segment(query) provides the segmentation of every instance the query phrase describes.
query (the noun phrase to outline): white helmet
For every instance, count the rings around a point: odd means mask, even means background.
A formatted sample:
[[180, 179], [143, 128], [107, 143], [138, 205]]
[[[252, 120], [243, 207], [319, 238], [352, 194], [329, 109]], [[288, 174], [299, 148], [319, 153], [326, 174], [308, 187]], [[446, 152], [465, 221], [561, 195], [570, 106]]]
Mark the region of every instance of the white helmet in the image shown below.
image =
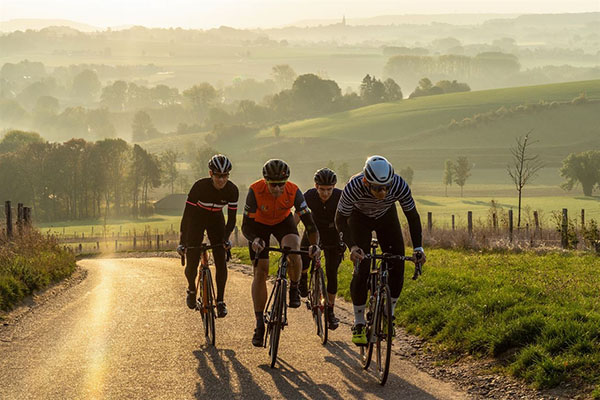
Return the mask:
[[373, 155], [367, 159], [363, 171], [364, 175], [366, 179], [370, 184], [379, 185], [387, 185], [391, 183], [393, 179], [394, 175], [394, 170], [392, 166], [387, 159], [381, 156], [377, 155]]

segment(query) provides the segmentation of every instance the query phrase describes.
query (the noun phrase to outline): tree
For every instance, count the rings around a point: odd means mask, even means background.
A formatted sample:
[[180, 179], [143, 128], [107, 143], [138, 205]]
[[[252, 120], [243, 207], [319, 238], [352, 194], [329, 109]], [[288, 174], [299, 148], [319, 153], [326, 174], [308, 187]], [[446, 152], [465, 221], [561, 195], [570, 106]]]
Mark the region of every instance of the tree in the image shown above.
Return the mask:
[[386, 101], [395, 101], [403, 99], [403, 95], [400, 87], [392, 78], [388, 78], [383, 82], [385, 89], [385, 93]]
[[454, 166], [454, 182], [461, 187], [461, 198], [463, 195], [463, 188], [467, 180], [470, 175], [471, 165], [468, 160], [465, 156], [458, 157]]
[[128, 86], [125, 81], [119, 80], [120, 81], [115, 81], [112, 85], [104, 87], [102, 91], [101, 98], [101, 106], [107, 107], [111, 110], [116, 111], [124, 111], [127, 101], [127, 96]]
[[445, 163], [444, 171], [443, 182], [445, 186], [445, 196], [447, 196], [447, 189], [449, 185], [451, 186], [454, 180], [455, 167], [454, 163], [450, 160], [446, 160]]
[[273, 128], [273, 133], [276, 138], [280, 137], [281, 129], [279, 125], [275, 125]]
[[407, 166], [407, 167], [400, 170], [400, 175], [406, 182], [409, 186], [413, 184], [412, 183], [414, 176], [414, 170], [409, 166]]
[[0, 154], [12, 152], [16, 152], [30, 143], [43, 143], [44, 141], [42, 137], [38, 133], [34, 132], [28, 132], [17, 130], [11, 130], [5, 134], [0, 143]]
[[312, 74], [305, 74], [299, 76], [294, 82], [292, 89], [292, 95], [295, 108], [299, 111], [299, 116], [308, 116], [316, 114], [328, 113], [334, 107], [334, 103], [341, 97], [341, 90], [335, 81], [323, 79], [316, 75]]
[[138, 111], [134, 116], [132, 124], [132, 140], [135, 142], [139, 142], [154, 138], [159, 135], [159, 133], [154, 126], [150, 117], [145, 111]]
[[162, 168], [161, 168], [164, 178], [164, 183], [169, 184], [171, 189], [171, 193], [174, 193], [174, 188], [175, 182], [179, 176], [179, 172], [177, 168], [177, 163], [181, 155], [179, 152], [170, 149], [163, 152], [160, 157], [161, 163]]
[[272, 69], [271, 75], [272, 75], [275, 82], [279, 88], [281, 90], [290, 88], [293, 84], [297, 76], [296, 72], [287, 64], [281, 64], [279, 65], [275, 65]]
[[72, 87], [72, 91], [74, 96], [81, 99], [85, 101], [91, 101], [96, 95], [101, 88], [101, 84], [95, 71], [87, 69], [78, 74], [74, 77]]
[[87, 115], [89, 131], [94, 134], [97, 139], [112, 138], [116, 136], [116, 130], [114, 126], [110, 120], [110, 115], [108, 109], [104, 108], [89, 110]]
[[205, 114], [208, 110], [211, 104], [212, 104], [217, 100], [218, 94], [217, 90], [213, 86], [208, 83], [202, 83], [198, 85], [195, 85], [191, 88], [184, 91], [183, 96], [196, 116], [197, 120], [202, 120]]
[[211, 147], [207, 146], [199, 149], [196, 152], [194, 160], [192, 162], [192, 170], [196, 176], [200, 177], [206, 175], [208, 168], [208, 162], [213, 155], [218, 154], [218, 151]]
[[543, 166], [538, 154], [530, 154], [529, 147], [536, 142], [529, 141], [529, 136], [533, 130], [531, 130], [523, 137], [516, 138], [516, 145], [510, 149], [512, 156], [512, 163], [507, 166], [507, 171], [515, 186], [518, 193], [518, 210], [517, 227], [520, 227], [521, 217], [522, 191], [525, 185], [535, 178], [536, 174]]
[[585, 196], [591, 196], [595, 185], [600, 185], [600, 151], [593, 150], [577, 154], [572, 153], [563, 161], [560, 169], [560, 173], [567, 181], [560, 186], [566, 190], [571, 190], [578, 182], [581, 183], [583, 190]]

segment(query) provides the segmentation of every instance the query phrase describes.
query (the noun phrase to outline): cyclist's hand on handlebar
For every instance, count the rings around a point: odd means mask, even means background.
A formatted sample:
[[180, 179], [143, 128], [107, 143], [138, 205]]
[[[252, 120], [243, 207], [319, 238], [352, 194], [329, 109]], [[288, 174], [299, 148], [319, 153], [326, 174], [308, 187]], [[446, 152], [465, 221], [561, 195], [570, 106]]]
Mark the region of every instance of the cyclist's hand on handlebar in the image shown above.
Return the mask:
[[252, 243], [252, 248], [255, 253], [260, 253], [265, 247], [265, 242], [260, 238], [258, 237], [254, 239]]
[[351, 251], [350, 256], [351, 261], [354, 263], [362, 261], [364, 259], [365, 255], [362, 249], [359, 247], [355, 245], [349, 250]]
[[316, 258], [320, 257], [321, 250], [319, 246], [317, 245], [310, 245], [308, 249], [309, 257], [312, 258]]
[[186, 252], [186, 247], [184, 245], [180, 244], [176, 249], [177, 253], [181, 256], [185, 256]]
[[426, 260], [426, 256], [422, 247], [419, 247], [414, 249], [413, 254], [415, 261], [421, 265], [425, 264]]
[[230, 250], [232, 247], [232, 242], [230, 240], [226, 240], [225, 242], [224, 240], [223, 246], [226, 250]]

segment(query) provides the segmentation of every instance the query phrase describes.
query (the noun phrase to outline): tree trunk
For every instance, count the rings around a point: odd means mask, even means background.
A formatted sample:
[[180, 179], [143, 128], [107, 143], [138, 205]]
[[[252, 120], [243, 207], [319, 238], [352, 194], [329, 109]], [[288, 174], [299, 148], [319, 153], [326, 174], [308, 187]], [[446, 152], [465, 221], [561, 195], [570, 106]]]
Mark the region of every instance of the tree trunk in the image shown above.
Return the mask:
[[521, 209], [522, 193], [522, 189], [521, 189], [519, 190], [518, 191], [518, 212], [517, 227], [520, 228], [521, 216]]

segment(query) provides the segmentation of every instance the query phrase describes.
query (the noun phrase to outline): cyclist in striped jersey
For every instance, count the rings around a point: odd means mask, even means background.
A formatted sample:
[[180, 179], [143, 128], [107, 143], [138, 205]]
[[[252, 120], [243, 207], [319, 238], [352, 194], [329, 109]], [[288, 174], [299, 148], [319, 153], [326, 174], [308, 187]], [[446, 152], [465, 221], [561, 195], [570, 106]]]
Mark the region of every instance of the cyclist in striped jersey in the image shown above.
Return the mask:
[[[231, 247], [229, 238], [235, 227], [239, 192], [237, 186], [228, 180], [232, 165], [230, 161], [225, 155], [217, 154], [211, 158], [208, 164], [210, 177], [198, 180], [192, 187], [188, 195], [181, 223], [180, 244], [176, 250], [181, 254], [185, 254], [187, 259], [185, 273], [188, 283], [186, 302], [190, 310], [196, 307], [195, 282], [201, 254], [199, 249], [194, 248], [187, 250], [185, 248], [198, 246], [202, 243], [205, 230], [212, 245], [223, 242], [225, 247], [212, 249], [216, 271], [217, 299], [217, 317], [222, 318], [227, 315], [227, 309], [223, 300], [227, 278], [226, 255], [225, 250]], [[227, 225], [222, 211], [226, 205], [228, 209]]]
[[[353, 176], [346, 185], [342, 193], [336, 212], [336, 224], [338, 231], [342, 232], [344, 240], [351, 252], [350, 257], [353, 262], [360, 262], [358, 269], [353, 276], [351, 283], [351, 295], [354, 307], [353, 343], [360, 345], [367, 345], [365, 328], [366, 322], [364, 314], [367, 298], [367, 281], [370, 270], [369, 261], [363, 257], [369, 252], [372, 232], [375, 231], [382, 251], [390, 254], [405, 255], [404, 244], [395, 204], [398, 200], [408, 221], [415, 257], [424, 263], [425, 255], [422, 246], [422, 232], [420, 219], [409, 186], [399, 175], [395, 174], [392, 166], [384, 157], [376, 155], [368, 158], [362, 173]], [[392, 309], [394, 309], [402, 289], [404, 276], [404, 261], [390, 261], [389, 283], [392, 300]]]

